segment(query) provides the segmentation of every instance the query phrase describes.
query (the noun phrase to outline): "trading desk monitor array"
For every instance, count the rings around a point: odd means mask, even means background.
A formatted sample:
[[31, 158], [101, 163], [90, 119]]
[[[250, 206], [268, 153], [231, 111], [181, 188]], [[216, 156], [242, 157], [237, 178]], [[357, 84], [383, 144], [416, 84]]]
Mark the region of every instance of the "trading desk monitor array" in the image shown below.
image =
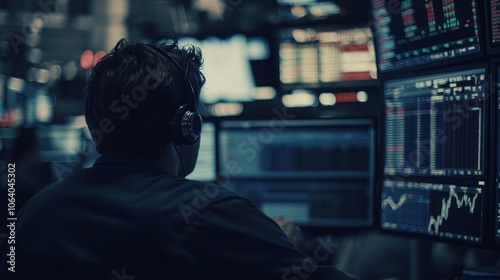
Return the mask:
[[481, 51], [479, 35], [480, 31], [478, 11], [482, 9], [479, 5], [477, 0], [440, 0], [418, 1], [405, 0], [401, 1], [372, 0], [372, 4], [376, 38], [376, 45], [378, 64], [378, 70], [381, 76], [386, 73], [422, 66], [420, 68], [427, 67], [431, 64], [456, 63], [460, 60], [481, 56]]
[[463, 70], [449, 70], [438, 73], [384, 81], [385, 119], [385, 159], [381, 201], [381, 228], [388, 231], [470, 242], [483, 242], [483, 221], [484, 201], [487, 155], [488, 102], [485, 84], [486, 72], [485, 66]]
[[374, 156], [375, 138], [373, 121], [366, 119], [349, 119], [329, 120], [282, 120], [260, 121], [224, 121], [220, 123], [219, 140], [219, 166], [221, 174], [227, 178], [227, 187], [251, 200], [268, 216], [284, 215], [304, 227], [314, 228], [319, 227], [365, 227], [373, 224], [372, 206], [374, 179]]

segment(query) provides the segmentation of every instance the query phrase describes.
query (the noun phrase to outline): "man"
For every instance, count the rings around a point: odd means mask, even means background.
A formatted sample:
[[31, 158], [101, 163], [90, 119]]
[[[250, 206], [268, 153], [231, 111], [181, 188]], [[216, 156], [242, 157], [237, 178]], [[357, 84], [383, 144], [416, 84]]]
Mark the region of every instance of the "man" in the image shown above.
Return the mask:
[[[22, 210], [16, 223], [15, 246], [15, 263], [9, 262], [10, 247], [2, 257], [2, 276], [14, 276], [18, 279], [242, 279], [351, 279], [333, 267], [316, 267], [316, 261], [295, 248], [276, 222], [262, 214], [252, 203], [219, 186], [184, 179], [194, 168], [198, 152], [201, 118], [196, 111], [200, 89], [205, 82], [200, 70], [202, 62], [200, 51], [193, 46], [178, 48], [175, 41], [161, 45], [131, 44], [122, 39], [114, 49], [97, 64], [90, 77], [85, 98], [86, 106], [86, 119], [98, 151], [102, 154], [93, 167], [75, 172], [61, 181], [48, 186], [34, 196]], [[319, 248], [318, 256], [331, 255], [331, 248]]]

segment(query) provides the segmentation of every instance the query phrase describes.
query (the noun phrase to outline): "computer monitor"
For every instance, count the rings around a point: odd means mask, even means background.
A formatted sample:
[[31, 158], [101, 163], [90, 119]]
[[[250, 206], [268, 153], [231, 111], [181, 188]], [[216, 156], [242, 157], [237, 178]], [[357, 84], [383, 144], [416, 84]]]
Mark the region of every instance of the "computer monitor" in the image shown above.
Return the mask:
[[486, 66], [461, 70], [453, 69], [442, 70], [436, 74], [414, 75], [410, 77], [384, 81], [385, 124], [384, 143], [384, 171], [381, 189], [381, 229], [389, 231], [452, 240], [478, 243], [483, 241], [483, 213], [486, 206], [485, 189], [487, 184], [488, 162], [489, 93], [486, 89]]
[[487, 129], [487, 94], [484, 83], [486, 74], [484, 68], [461, 70], [394, 80], [388, 80], [384, 82], [385, 117], [386, 130], [385, 163], [385, 174], [393, 175], [452, 176], [469, 176], [476, 175], [480, 176], [485, 174], [485, 133]]
[[488, 37], [486, 41], [487, 50], [488, 54], [496, 54], [500, 53], [500, 0], [487, 0], [486, 11], [486, 23], [487, 33]]
[[204, 121], [200, 138], [200, 147], [196, 164], [194, 171], [185, 178], [195, 180], [203, 182], [214, 182], [216, 179], [216, 127], [214, 122], [208, 121]]
[[201, 49], [204, 63], [204, 65], [201, 71], [206, 78], [206, 82], [202, 88], [200, 98], [203, 103], [210, 104], [221, 102], [249, 102], [256, 99], [256, 92], [257, 86], [252, 68], [251, 61], [266, 59], [270, 54], [269, 44], [263, 37], [257, 37], [251, 38], [241, 34], [236, 34], [229, 37], [217, 37], [213, 36], [200, 39], [192, 37], [187, 37], [179, 39], [179, 45], [183, 46], [187, 44], [191, 44]]
[[500, 139], [500, 60], [497, 59], [492, 62], [492, 70], [494, 74], [491, 76], [493, 77], [491, 85], [492, 93], [494, 93], [495, 100], [494, 105], [495, 105], [496, 121], [493, 126], [496, 130], [496, 134], [492, 145], [495, 150], [496, 158], [494, 164], [495, 166], [493, 174], [494, 174], [494, 188], [492, 192], [494, 197], [492, 200], [494, 200], [494, 205], [492, 209], [492, 219], [494, 219], [494, 239], [497, 246], [500, 246], [500, 148], [497, 143], [499, 143]]
[[365, 227], [373, 225], [373, 210], [375, 137], [374, 124], [371, 119], [336, 119], [292, 120], [275, 118], [271, 120], [235, 121], [224, 121], [220, 123], [219, 140], [219, 169], [227, 187], [253, 201], [260, 210], [271, 217], [282, 215], [293, 220], [300, 226], [310, 228], [343, 227]]
[[375, 55], [371, 30], [367, 27], [351, 27], [337, 28], [321, 27], [303, 27], [285, 28], [279, 31], [280, 40], [279, 49], [280, 82], [284, 88], [293, 88], [297, 86], [318, 87], [334, 83], [346, 81], [372, 80], [377, 78], [376, 72]]
[[379, 74], [383, 76], [391, 72], [398, 72], [412, 68], [422, 68], [427, 67], [431, 64], [438, 65], [456, 63], [460, 60], [476, 58], [482, 55], [480, 39], [481, 35], [478, 13], [483, 11], [479, 5], [480, 1], [476, 0], [458, 1], [459, 0], [400, 1], [372, 0], [373, 15], [376, 38], [377, 62]]
[[384, 180], [381, 204], [381, 225], [382, 229], [441, 238], [452, 239], [474, 242], [478, 243], [482, 241], [482, 221], [484, 198], [484, 192], [481, 186], [446, 184], [427, 182]]

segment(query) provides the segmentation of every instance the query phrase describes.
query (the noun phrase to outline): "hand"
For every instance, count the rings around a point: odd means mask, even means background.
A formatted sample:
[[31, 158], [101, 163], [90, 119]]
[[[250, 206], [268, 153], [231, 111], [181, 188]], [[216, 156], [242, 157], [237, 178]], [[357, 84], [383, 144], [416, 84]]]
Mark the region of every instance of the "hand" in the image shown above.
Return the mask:
[[273, 219], [278, 225], [285, 233], [288, 237], [291, 242], [295, 245], [298, 249], [303, 240], [303, 237], [300, 228], [296, 225], [295, 225], [294, 221], [290, 219], [286, 219], [286, 218], [280, 215], [273, 218]]

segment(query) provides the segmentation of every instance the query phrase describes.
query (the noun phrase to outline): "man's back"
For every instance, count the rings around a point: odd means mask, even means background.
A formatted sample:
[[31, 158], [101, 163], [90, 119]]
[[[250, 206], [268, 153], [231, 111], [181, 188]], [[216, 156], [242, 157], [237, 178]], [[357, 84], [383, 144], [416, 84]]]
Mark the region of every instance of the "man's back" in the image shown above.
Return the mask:
[[48, 186], [32, 198], [22, 211], [16, 225], [16, 273], [6, 272], [6, 261], [2, 262], [2, 272], [17, 279], [135, 279], [239, 279], [304, 279], [320, 272], [339, 277], [330, 279], [344, 279], [344, 275], [332, 268], [322, 269], [312, 267], [309, 258], [291, 245], [286, 236], [273, 221], [265, 216], [246, 200], [218, 186], [190, 181], [161, 172], [161, 168], [139, 159], [125, 156], [107, 155], [100, 158], [94, 167], [76, 172], [60, 182]]

